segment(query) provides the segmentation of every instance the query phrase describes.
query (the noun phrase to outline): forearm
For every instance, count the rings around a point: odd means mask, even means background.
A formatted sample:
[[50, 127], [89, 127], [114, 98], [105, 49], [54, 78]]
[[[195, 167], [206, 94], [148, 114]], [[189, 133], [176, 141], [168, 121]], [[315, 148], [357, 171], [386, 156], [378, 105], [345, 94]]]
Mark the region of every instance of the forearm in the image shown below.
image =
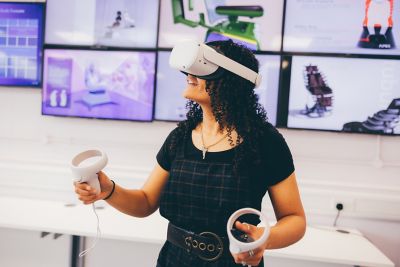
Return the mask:
[[277, 222], [275, 226], [271, 227], [270, 231], [270, 235], [267, 241], [266, 245], [266, 249], [276, 249], [285, 247], [290, 245], [300, 240], [303, 236], [305, 232], [306, 226], [306, 222], [305, 217], [298, 215], [289, 215], [282, 218]]
[[137, 217], [145, 217], [153, 213], [157, 208], [151, 207], [146, 196], [145, 192], [142, 190], [130, 189], [126, 189], [118, 185], [115, 185], [115, 189], [110, 198], [105, 201], [109, 204], [118, 210], [126, 214]]

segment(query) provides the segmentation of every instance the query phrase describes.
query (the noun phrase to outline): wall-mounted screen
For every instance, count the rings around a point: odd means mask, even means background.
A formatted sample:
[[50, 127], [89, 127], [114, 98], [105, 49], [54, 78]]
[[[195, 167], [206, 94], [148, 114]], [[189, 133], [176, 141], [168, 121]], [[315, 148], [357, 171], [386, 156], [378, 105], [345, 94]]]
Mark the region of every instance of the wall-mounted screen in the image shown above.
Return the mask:
[[400, 2], [392, 0], [353, 1], [345, 0], [313, 1], [305, 0], [289, 0], [286, 4], [284, 43], [284, 51], [299, 52], [317, 52], [365, 54], [375, 54], [400, 55]]
[[284, 73], [290, 73], [290, 90], [287, 127], [292, 128], [314, 129], [383, 134], [400, 134], [400, 78], [399, 73], [400, 61], [396, 60], [381, 59], [316, 57], [294, 56], [291, 63], [291, 70]]
[[187, 84], [185, 75], [169, 66], [169, 58], [170, 52], [164, 51], [158, 51], [157, 70], [157, 84], [155, 104], [154, 117], [157, 120], [176, 121], [185, 120], [187, 111], [185, 107], [187, 100], [182, 95], [182, 93], [186, 87]]
[[254, 0], [250, 1], [230, 0], [207, 0], [201, 1], [179, 0], [167, 0], [161, 1], [160, 18], [159, 47], [172, 48], [176, 42], [182, 39], [195, 39], [202, 42], [231, 39], [248, 47], [253, 50], [274, 51], [280, 51], [281, 45], [281, 38], [283, 10], [283, 6], [284, 0]]
[[46, 29], [45, 44], [72, 45], [86, 45], [91, 46], [96, 45], [114, 47], [124, 47], [131, 48], [135, 47], [150, 48], [156, 47], [158, 15], [158, 0], [148, 0], [144, 1], [136, 0], [87, 0], [83, 1], [73, 0], [47, 0], [46, 23]]
[[42, 60], [44, 4], [40, 3], [18, 3], [0, 2], [0, 85], [19, 86], [38, 86], [41, 82]]
[[45, 49], [42, 109], [42, 114], [51, 115], [128, 120], [152, 121], [155, 68], [155, 52], [131, 52], [109, 51]]
[[[185, 106], [187, 101], [182, 95], [182, 93], [186, 87], [186, 76], [180, 72], [170, 67], [168, 62], [170, 53], [171, 52], [159, 51], [158, 58], [157, 83], [155, 114], [155, 119], [160, 120], [180, 121], [186, 118], [186, 111]], [[260, 63], [260, 72], [263, 77], [261, 85], [255, 89], [259, 97], [260, 103], [263, 105], [267, 112], [269, 122], [275, 125], [276, 124], [279, 78], [280, 56], [274, 55], [256, 55], [256, 56]]]

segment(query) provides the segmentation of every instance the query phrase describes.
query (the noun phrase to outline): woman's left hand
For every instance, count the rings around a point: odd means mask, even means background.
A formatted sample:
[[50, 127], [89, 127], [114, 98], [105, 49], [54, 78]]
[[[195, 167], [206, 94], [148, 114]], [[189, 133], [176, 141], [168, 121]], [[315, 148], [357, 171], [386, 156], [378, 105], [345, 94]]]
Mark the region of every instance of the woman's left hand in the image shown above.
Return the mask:
[[[236, 263], [241, 264], [245, 266], [249, 265], [252, 266], [258, 266], [263, 257], [266, 245], [262, 246], [252, 250], [253, 252], [248, 251], [246, 252], [236, 254], [232, 254]], [[258, 227], [250, 224], [244, 223], [237, 221], [235, 225], [237, 229], [245, 233], [249, 236], [255, 240], [258, 240], [263, 235], [264, 231], [264, 227]]]

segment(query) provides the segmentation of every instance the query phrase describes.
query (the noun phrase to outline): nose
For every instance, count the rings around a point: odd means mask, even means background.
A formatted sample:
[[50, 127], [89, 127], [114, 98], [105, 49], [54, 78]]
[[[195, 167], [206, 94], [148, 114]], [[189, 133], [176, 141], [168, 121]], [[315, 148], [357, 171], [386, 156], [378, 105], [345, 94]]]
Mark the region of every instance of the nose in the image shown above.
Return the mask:
[[188, 74], [187, 79], [187, 81], [197, 82], [197, 77], [190, 74]]

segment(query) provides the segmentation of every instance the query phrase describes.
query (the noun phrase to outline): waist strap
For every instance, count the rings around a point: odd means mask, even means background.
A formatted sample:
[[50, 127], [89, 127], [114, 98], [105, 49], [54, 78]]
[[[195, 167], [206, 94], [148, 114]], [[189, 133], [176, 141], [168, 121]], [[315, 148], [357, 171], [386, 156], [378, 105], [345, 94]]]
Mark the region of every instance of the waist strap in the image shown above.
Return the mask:
[[223, 254], [229, 252], [228, 248], [229, 244], [227, 237], [220, 237], [216, 234], [211, 232], [203, 232], [199, 234], [186, 230], [169, 223], [168, 225], [167, 240], [173, 244], [179, 247], [185, 249], [189, 253], [191, 253], [206, 261], [215, 261], [219, 259]]

